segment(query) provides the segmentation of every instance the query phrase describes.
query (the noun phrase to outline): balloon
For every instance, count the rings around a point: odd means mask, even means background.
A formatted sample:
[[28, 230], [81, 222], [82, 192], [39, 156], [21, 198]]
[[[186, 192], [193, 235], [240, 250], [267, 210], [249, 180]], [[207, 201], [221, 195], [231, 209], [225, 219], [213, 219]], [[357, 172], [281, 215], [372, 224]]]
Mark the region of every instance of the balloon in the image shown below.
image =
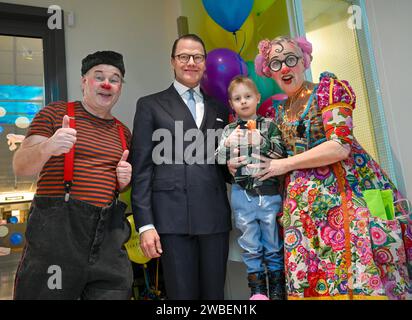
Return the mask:
[[276, 0], [255, 0], [254, 3], [252, 10], [252, 12], [256, 14], [257, 15], [259, 15], [268, 9]]
[[205, 32], [210, 42], [214, 48], [220, 48], [224, 47], [240, 53], [241, 51], [244, 52], [248, 48], [251, 43], [254, 36], [254, 20], [253, 16], [249, 16], [249, 17], [241, 27], [241, 29], [236, 33], [236, 37], [232, 34], [224, 30], [217, 24], [208, 16], [206, 16], [204, 23]]
[[11, 244], [16, 246], [22, 243], [23, 241], [23, 235], [21, 233], [17, 232], [11, 234], [9, 239]]
[[126, 204], [127, 204], [127, 207], [126, 212], [131, 212], [131, 188], [128, 188], [127, 190], [120, 193], [119, 196], [119, 200], [120, 200]]
[[240, 29], [243, 24], [249, 15], [252, 9], [254, 0], [241, 0], [243, 1], [235, 0], [202, 0], [205, 9], [210, 17], [219, 25], [226, 30], [230, 32], [235, 32]]
[[9, 218], [9, 223], [13, 224], [17, 224], [18, 222], [18, 218], [15, 216], [13, 216]]
[[257, 115], [258, 114], [264, 117], [273, 118], [275, 117], [276, 109], [279, 104], [284, 101], [288, 99], [287, 95], [282, 93], [278, 93], [270, 97], [263, 102], [260, 106], [257, 111]]
[[202, 90], [207, 94], [215, 98], [227, 106], [229, 106], [227, 89], [230, 82], [236, 75], [247, 75], [247, 66], [241, 57], [235, 52], [229, 49], [223, 48], [219, 48], [213, 50], [208, 53], [206, 61], [206, 69], [201, 84]]
[[9, 231], [9, 229], [5, 226], [1, 226], [0, 224], [0, 238], [6, 237], [8, 235]]
[[270, 97], [267, 99], [258, 107], [257, 114], [268, 118], [274, 118], [275, 114], [275, 111], [273, 107], [273, 102], [272, 97]]
[[39, 108], [36, 104], [30, 104], [26, 105], [26, 113], [32, 115], [36, 114], [38, 112]]
[[254, 61], [247, 61], [246, 63], [248, 70], [248, 77], [252, 79], [255, 83], [261, 96], [261, 101], [264, 101], [275, 94], [280, 93], [282, 92], [278, 85], [277, 84], [273, 79], [265, 77], [258, 76], [256, 73], [254, 65]]
[[128, 241], [124, 244], [128, 254], [129, 259], [134, 262], [140, 264], [144, 264], [151, 260], [151, 258], [145, 256], [141, 248], [140, 247], [140, 239], [139, 234], [136, 230], [133, 215], [129, 215], [127, 218], [128, 222], [129, 221], [131, 229], [131, 235]]

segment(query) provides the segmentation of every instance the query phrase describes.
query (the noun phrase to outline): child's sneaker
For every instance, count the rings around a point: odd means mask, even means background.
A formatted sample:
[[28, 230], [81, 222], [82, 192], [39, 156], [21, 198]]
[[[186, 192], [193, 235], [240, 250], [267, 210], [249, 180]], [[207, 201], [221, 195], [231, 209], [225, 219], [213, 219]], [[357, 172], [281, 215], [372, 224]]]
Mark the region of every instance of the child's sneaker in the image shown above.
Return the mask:
[[263, 272], [258, 272], [256, 273], [249, 273], [248, 276], [248, 286], [250, 287], [251, 291], [251, 296], [250, 300], [269, 300], [267, 295], [267, 291], [266, 274]]

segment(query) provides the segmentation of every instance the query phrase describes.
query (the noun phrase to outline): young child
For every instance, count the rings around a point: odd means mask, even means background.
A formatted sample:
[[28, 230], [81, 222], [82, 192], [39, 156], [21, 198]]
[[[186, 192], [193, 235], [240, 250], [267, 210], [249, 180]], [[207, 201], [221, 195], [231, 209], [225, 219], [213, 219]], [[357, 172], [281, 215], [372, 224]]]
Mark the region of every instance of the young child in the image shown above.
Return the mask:
[[[231, 204], [234, 215], [236, 226], [242, 234], [238, 241], [239, 245], [243, 249], [242, 258], [247, 267], [248, 277], [248, 285], [251, 290], [251, 300], [268, 300], [267, 292], [266, 269], [269, 281], [269, 297], [273, 300], [285, 299], [285, 287], [283, 251], [283, 241], [280, 236], [276, 217], [281, 209], [282, 203], [280, 187], [280, 181], [276, 178], [271, 178], [260, 182], [245, 165], [238, 169], [234, 177], [231, 194]], [[219, 163], [224, 163], [231, 158], [245, 155], [248, 163], [256, 161], [250, 154], [260, 154], [273, 158], [281, 158], [285, 156], [286, 152], [281, 139], [281, 132], [271, 119], [256, 115], [257, 106], [260, 101], [260, 95], [256, 86], [251, 79], [243, 76], [238, 76], [231, 81], [228, 89], [230, 105], [236, 113], [238, 120], [226, 126], [223, 131], [219, 146], [216, 152]]]

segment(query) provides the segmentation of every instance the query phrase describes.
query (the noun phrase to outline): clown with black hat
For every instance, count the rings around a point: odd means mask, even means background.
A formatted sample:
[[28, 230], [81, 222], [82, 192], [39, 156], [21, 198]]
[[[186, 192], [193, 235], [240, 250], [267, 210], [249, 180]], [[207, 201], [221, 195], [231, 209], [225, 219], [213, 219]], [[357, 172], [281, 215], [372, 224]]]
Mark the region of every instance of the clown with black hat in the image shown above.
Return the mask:
[[[131, 136], [129, 129], [112, 115], [112, 109], [119, 99], [124, 81], [125, 69], [122, 55], [113, 51], [98, 51], [85, 57], [82, 61], [81, 71], [82, 101], [52, 103], [40, 110], [33, 120], [23, 143], [16, 152], [13, 163], [15, 174], [19, 176], [39, 175], [36, 194], [33, 200], [27, 225], [25, 250], [16, 274], [14, 299], [130, 299], [133, 279], [133, 273], [124, 245], [130, 234], [130, 227], [124, 215], [127, 205], [117, 199], [119, 193], [129, 185], [131, 178], [131, 167], [128, 158]], [[53, 266], [54, 274], [50, 274], [50, 266]]]
[[112, 119], [111, 110], [119, 98], [125, 73], [125, 69], [122, 55], [116, 52], [110, 51], [98, 51], [85, 57], [82, 61], [81, 73], [82, 77], [83, 103], [84, 107], [91, 113], [103, 118]]

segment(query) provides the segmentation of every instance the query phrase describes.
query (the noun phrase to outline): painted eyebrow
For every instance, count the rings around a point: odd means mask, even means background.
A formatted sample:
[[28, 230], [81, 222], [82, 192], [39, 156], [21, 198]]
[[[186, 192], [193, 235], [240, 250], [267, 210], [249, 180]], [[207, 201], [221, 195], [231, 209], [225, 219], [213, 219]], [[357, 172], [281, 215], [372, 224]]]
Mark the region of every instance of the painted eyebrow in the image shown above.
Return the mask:
[[[295, 55], [295, 53], [293, 52], [286, 52], [282, 54], [285, 56], [291, 55]], [[273, 56], [273, 58], [278, 58], [281, 56]]]

